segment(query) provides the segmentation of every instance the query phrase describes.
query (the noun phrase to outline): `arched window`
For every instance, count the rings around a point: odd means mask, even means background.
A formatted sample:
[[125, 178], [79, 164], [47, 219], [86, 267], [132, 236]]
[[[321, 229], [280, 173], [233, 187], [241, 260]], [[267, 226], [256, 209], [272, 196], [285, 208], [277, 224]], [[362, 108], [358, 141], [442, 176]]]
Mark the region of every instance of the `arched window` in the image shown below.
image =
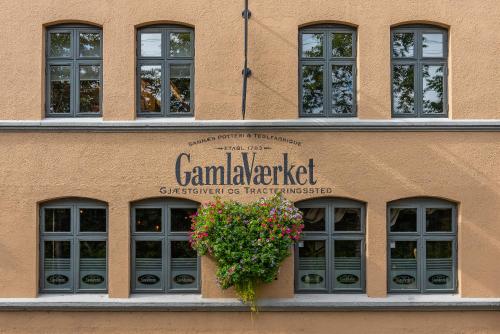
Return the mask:
[[393, 202], [388, 205], [388, 263], [389, 267], [388, 274], [388, 291], [393, 292], [419, 293], [432, 292], [455, 292], [457, 287], [456, 267], [457, 241], [457, 212], [455, 204], [443, 200], [422, 198], [423, 199], [407, 199]]
[[356, 30], [352, 27], [341, 25], [318, 25], [300, 29], [299, 49], [300, 87], [300, 117], [349, 117], [356, 116]]
[[88, 292], [106, 292], [107, 285], [107, 206], [101, 202], [81, 199], [66, 199], [43, 204], [40, 209], [40, 253], [41, 263], [40, 288], [42, 292], [67, 292], [71, 293]]
[[194, 30], [187, 27], [172, 25], [161, 25], [142, 28], [137, 31], [137, 115], [142, 117], [191, 116], [195, 113], [193, 101], [194, 93]]
[[46, 117], [96, 117], [102, 115], [102, 32], [101, 28], [85, 25], [58, 25], [47, 28], [46, 47]]
[[365, 288], [365, 267], [364, 263], [365, 241], [365, 205], [359, 202], [345, 199], [322, 199], [302, 202], [295, 204], [303, 213], [305, 227], [302, 238], [296, 249], [295, 256], [296, 265], [295, 284], [297, 292], [322, 292], [326, 293], [363, 292]]
[[143, 201], [133, 204], [132, 212], [132, 291], [137, 292], [198, 292], [200, 287], [199, 270], [199, 260], [195, 251], [191, 248], [188, 240], [191, 223], [190, 216], [196, 212], [198, 204], [188, 201], [160, 199]]
[[423, 25], [410, 25], [406, 26], [400, 26], [391, 30], [392, 80], [392, 117], [447, 117], [448, 109], [447, 89], [448, 63], [448, 37], [447, 30], [433, 26]]

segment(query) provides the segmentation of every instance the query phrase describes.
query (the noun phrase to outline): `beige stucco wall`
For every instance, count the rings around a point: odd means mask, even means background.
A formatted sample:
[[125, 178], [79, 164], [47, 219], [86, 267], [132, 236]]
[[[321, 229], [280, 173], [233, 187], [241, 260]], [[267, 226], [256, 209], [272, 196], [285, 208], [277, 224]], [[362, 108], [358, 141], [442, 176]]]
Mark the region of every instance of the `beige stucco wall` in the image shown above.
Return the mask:
[[[249, 82], [249, 119], [297, 118], [297, 43], [299, 26], [316, 22], [344, 22], [358, 27], [358, 114], [361, 119], [390, 119], [390, 61], [389, 34], [391, 26], [409, 22], [428, 22], [450, 27], [450, 116], [455, 119], [499, 119], [500, 89], [500, 45], [498, 39], [500, 8], [497, 0], [313, 0], [251, 1], [252, 18], [250, 23], [249, 62], [253, 75]], [[194, 26], [196, 34], [195, 85], [196, 119], [240, 119], [241, 73], [243, 61], [243, 40], [242, 1], [158, 0], [127, 1], [113, 0], [53, 0], [15, 1], [1, 0], [0, 17], [0, 119], [43, 119], [44, 47], [44, 26], [64, 22], [87, 22], [102, 26], [104, 35], [104, 120], [134, 119], [135, 55], [135, 28], [149, 23], [178, 22]]]
[[[389, 201], [414, 196], [433, 196], [457, 201], [459, 208], [459, 260], [458, 264], [459, 292], [466, 297], [500, 297], [500, 287], [497, 280], [500, 270], [497, 260], [500, 256], [500, 224], [497, 217], [500, 207], [500, 173], [500, 133], [313, 133], [279, 133], [303, 143], [299, 146], [252, 138], [219, 140], [213, 143], [189, 146], [188, 142], [206, 137], [201, 134], [180, 133], [0, 133], [0, 162], [2, 190], [0, 204], [0, 297], [32, 297], [37, 295], [38, 247], [37, 203], [56, 198], [74, 196], [98, 199], [109, 204], [109, 292], [111, 297], [127, 297], [129, 293], [130, 261], [129, 257], [130, 203], [136, 200], [160, 196], [160, 186], [175, 187], [175, 158], [182, 152], [190, 152], [193, 166], [198, 163], [224, 163], [225, 152], [215, 149], [221, 145], [267, 145], [273, 149], [256, 153], [258, 162], [278, 163], [283, 152], [288, 152], [292, 163], [307, 164], [309, 158], [315, 158], [317, 186], [333, 188], [332, 196], [353, 198], [367, 203], [367, 292], [369, 296], [385, 296], [386, 289], [386, 206]], [[287, 297], [293, 294], [293, 261], [289, 260], [280, 272], [280, 279], [267, 288], [263, 295]], [[209, 262], [203, 261], [203, 294], [209, 297], [220, 296]], [[228, 198], [246, 201], [261, 196], [242, 192], [238, 195], [223, 195]], [[212, 195], [179, 195], [200, 202], [209, 200]], [[296, 201], [315, 196], [290, 194], [289, 199]]]

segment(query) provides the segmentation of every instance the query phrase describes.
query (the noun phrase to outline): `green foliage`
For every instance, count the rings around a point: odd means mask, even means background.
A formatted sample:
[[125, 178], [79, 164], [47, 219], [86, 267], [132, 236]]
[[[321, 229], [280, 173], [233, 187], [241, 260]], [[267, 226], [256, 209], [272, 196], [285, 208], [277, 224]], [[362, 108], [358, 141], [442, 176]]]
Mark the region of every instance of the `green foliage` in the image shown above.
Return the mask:
[[255, 311], [256, 291], [257, 286], [262, 283], [270, 283], [277, 277], [281, 263], [289, 256], [291, 247], [300, 237], [303, 227], [301, 212], [280, 194], [272, 197], [247, 204], [230, 201], [224, 202], [219, 198], [202, 206], [192, 217], [192, 229], [190, 241], [193, 248], [201, 255], [208, 254], [214, 258], [217, 264], [217, 280], [222, 289], [233, 287], [243, 302], [250, 304]]

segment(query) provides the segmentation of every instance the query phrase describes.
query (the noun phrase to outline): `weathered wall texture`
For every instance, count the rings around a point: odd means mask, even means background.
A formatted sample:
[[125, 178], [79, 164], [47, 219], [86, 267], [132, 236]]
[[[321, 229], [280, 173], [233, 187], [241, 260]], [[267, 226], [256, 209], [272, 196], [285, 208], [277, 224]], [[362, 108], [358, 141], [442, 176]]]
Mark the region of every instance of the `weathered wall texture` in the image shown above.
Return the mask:
[[[250, 44], [249, 62], [253, 75], [249, 82], [249, 119], [297, 119], [298, 84], [297, 51], [299, 27], [310, 23], [327, 22], [347, 23], [358, 27], [358, 114], [361, 119], [390, 119], [390, 27], [401, 23], [416, 22], [434, 23], [449, 27], [450, 37], [450, 116], [454, 119], [499, 119], [500, 89], [500, 44], [498, 40], [500, 9], [497, 0], [369, 0], [272, 0], [251, 0]], [[131, 1], [109, 0], [58, 0], [12, 1], [2, 0], [0, 15], [0, 78], [0, 119], [16, 119], [35, 120], [43, 117], [44, 47], [44, 27], [53, 23], [86, 22], [102, 26], [104, 35], [104, 90], [103, 117], [107, 120], [135, 119], [135, 27], [152, 23], [169, 22], [183, 23], [194, 27], [196, 35], [195, 81], [196, 119], [240, 119], [241, 73], [243, 61], [243, 24], [241, 16], [243, 1], [157, 0]]]
[[223, 334], [297, 334], [301, 333], [320, 334], [328, 333], [377, 334], [395, 334], [399, 333], [418, 334], [450, 333], [471, 334], [492, 334], [500, 332], [500, 318], [496, 312], [425, 312], [418, 313], [396, 312], [356, 312], [322, 313], [307, 312], [303, 313], [260, 313], [251, 317], [250, 313], [195, 313], [191, 312], [135, 313], [75, 313], [33, 312], [31, 313], [0, 313], [1, 328], [0, 333], [35, 333], [39, 334], [86, 333], [148, 333], [152, 334], [161, 333], [190, 334], [212, 333]]

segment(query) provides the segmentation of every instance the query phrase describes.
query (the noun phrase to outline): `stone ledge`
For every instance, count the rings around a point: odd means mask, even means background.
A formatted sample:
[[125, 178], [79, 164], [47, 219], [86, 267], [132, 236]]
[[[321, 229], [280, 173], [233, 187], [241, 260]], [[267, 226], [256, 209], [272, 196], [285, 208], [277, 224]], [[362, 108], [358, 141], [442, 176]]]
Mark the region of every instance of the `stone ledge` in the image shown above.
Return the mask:
[[[199, 295], [133, 295], [129, 298], [124, 299], [110, 298], [106, 295], [42, 295], [37, 298], [0, 298], [0, 311], [118, 311], [127, 312], [160, 311], [183, 312], [187, 311], [196, 312], [247, 312], [249, 308], [236, 299], [204, 299]], [[385, 298], [371, 298], [364, 295], [348, 294], [344, 295], [297, 295], [293, 298], [287, 299], [268, 299], [259, 301], [259, 310], [267, 312], [313, 312], [344, 311], [500, 311], [500, 298], [461, 298], [457, 295], [392, 295]]]

